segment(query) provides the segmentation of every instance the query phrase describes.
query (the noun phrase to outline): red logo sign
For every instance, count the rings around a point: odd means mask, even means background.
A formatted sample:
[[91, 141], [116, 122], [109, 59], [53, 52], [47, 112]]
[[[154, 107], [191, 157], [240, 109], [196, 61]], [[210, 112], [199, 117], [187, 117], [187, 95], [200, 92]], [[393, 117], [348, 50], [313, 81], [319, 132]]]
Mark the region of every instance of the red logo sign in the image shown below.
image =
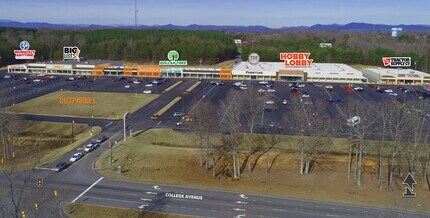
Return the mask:
[[310, 53], [280, 53], [280, 60], [284, 61], [286, 67], [308, 67], [312, 65], [313, 61], [313, 59], [310, 59]]
[[382, 58], [384, 66], [386, 67], [391, 65], [391, 58]]

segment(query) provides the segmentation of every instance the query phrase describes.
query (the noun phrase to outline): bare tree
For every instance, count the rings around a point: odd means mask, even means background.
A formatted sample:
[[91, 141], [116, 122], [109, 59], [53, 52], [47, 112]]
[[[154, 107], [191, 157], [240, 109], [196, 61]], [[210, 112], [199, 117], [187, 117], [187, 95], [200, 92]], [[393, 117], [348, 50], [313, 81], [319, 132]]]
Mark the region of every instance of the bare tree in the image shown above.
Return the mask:
[[233, 177], [236, 179], [240, 178], [240, 148], [239, 146], [242, 140], [242, 137], [240, 133], [240, 129], [241, 125], [240, 122], [241, 110], [241, 106], [237, 98], [237, 93], [229, 92], [225, 100], [220, 101], [220, 111], [219, 109], [221, 119], [220, 124], [224, 131], [223, 138], [223, 142], [229, 144], [229, 149], [232, 153]]
[[[215, 110], [213, 106], [210, 102], [202, 102], [195, 108], [193, 116], [193, 121], [190, 127], [194, 132], [200, 142], [200, 162], [203, 166], [203, 156], [205, 156], [205, 162], [204, 160], [205, 169], [208, 170], [209, 168], [209, 164], [210, 146], [213, 144], [209, 141], [213, 132], [214, 121], [215, 117]], [[205, 144], [205, 155], [203, 155], [203, 148]]]
[[248, 175], [252, 174], [251, 173], [251, 165], [253, 149], [253, 140], [254, 128], [257, 123], [257, 119], [260, 117], [263, 112], [265, 105], [265, 99], [264, 95], [260, 94], [254, 86], [250, 86], [244, 93], [240, 95], [243, 114], [246, 119], [249, 130], [248, 141], [248, 155], [247, 159], [248, 169]]
[[361, 179], [363, 167], [363, 160], [364, 152], [366, 145], [364, 140], [369, 133], [373, 130], [374, 126], [377, 122], [380, 117], [380, 114], [375, 114], [375, 110], [369, 110], [367, 105], [365, 105], [352, 99], [350, 99], [348, 106], [348, 113], [350, 117], [358, 116], [360, 120], [359, 124], [355, 125], [351, 125], [351, 129], [356, 139], [356, 151], [355, 174], [356, 184], [361, 187]]
[[34, 173], [31, 171], [27, 171], [19, 172], [14, 164], [8, 164], [8, 166], [3, 166], [2, 171], [3, 175], [6, 177], [7, 182], [6, 193], [6, 197], [2, 197], [2, 199], [0, 202], [0, 206], [3, 215], [7, 215], [4, 217], [14, 217], [16, 218], [21, 217], [21, 211], [23, 211], [24, 206], [24, 202], [26, 198], [28, 193], [27, 193], [30, 182], [33, 178]]

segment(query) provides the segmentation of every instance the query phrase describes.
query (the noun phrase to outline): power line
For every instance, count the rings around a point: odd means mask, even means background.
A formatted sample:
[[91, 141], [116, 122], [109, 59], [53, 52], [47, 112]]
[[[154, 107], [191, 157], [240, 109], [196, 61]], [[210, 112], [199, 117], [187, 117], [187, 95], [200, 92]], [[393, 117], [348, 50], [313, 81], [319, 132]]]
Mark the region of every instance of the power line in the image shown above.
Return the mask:
[[135, 0], [135, 29], [137, 29], [137, 17], [138, 13], [137, 4], [137, 0]]

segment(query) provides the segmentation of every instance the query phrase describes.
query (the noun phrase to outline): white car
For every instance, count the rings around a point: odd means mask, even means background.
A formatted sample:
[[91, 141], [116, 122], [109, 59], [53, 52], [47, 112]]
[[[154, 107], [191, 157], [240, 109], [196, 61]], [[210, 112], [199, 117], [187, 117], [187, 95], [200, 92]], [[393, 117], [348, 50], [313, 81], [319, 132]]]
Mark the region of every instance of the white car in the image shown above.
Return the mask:
[[302, 94], [302, 98], [309, 98], [311, 96], [308, 94]]
[[41, 82], [41, 79], [34, 79], [33, 82]]
[[84, 151], [88, 153], [89, 152], [90, 152], [95, 149], [98, 145], [98, 143], [91, 143], [87, 145], [86, 145], [84, 149]]
[[238, 82], [236, 82], [232, 85], [238, 87], [242, 85], [242, 83]]
[[267, 85], [269, 83], [266, 81], [261, 81], [260, 80], [259, 85]]
[[274, 89], [268, 89], [267, 92], [272, 93], [277, 91]]
[[283, 104], [286, 105], [287, 105], [288, 101], [287, 100], [283, 100]]
[[144, 86], [149, 87], [153, 87], [153, 84], [149, 83], [151, 84], [147, 84]]
[[83, 156], [83, 154], [79, 152], [80, 153], [76, 153], [70, 158], [70, 162], [75, 162], [82, 158]]
[[173, 116], [175, 117], [182, 116], [182, 113], [180, 112], [174, 112]]
[[152, 94], [152, 91], [150, 90], [146, 90], [142, 92], [145, 94]]
[[266, 100], [266, 104], [274, 104], [276, 103], [272, 100], [268, 100], [267, 102]]
[[364, 89], [361, 87], [355, 87], [353, 88], [355, 91], [359, 91]]
[[247, 90], [247, 86], [240, 86], [240, 89], [243, 90]]
[[125, 88], [129, 89], [131, 86], [130, 85], [126, 85]]
[[74, 77], [70, 77], [65, 80], [67, 81], [74, 81], [76, 79]]
[[264, 89], [259, 89], [258, 92], [261, 93], [266, 92], [266, 90]]
[[5, 74], [4, 79], [10, 79], [11, 77], [11, 75], [6, 75]]
[[392, 96], [397, 96], [398, 94], [393, 92], [389, 92], [391, 93], [387, 93]]
[[135, 84], [141, 84], [141, 82], [137, 80], [133, 80], [132, 83]]
[[305, 86], [305, 84], [298, 84], [297, 87], [302, 88], [306, 87]]
[[383, 91], [387, 93], [392, 93], [394, 91], [391, 89], [387, 89]]

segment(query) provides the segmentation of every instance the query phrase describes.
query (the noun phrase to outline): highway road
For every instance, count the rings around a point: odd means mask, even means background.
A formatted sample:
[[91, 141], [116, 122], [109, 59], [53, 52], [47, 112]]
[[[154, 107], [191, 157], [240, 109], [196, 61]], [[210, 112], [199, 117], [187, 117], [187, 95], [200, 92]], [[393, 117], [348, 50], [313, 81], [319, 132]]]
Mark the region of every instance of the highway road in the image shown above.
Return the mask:
[[[100, 205], [139, 210], [147, 210], [205, 217], [430, 217], [430, 214], [381, 208], [293, 199], [268, 196], [253, 195], [248, 193], [232, 192], [159, 184], [136, 183], [127, 181], [118, 181], [103, 177], [96, 171], [105, 169], [94, 169], [94, 162], [98, 157], [109, 149], [107, 144], [122, 141], [122, 121], [96, 120], [92, 121], [103, 128], [102, 134], [110, 138], [101, 146], [61, 172], [52, 171], [56, 163], [60, 161], [67, 161], [75, 151], [71, 151], [55, 162], [41, 167], [45, 170], [34, 170], [34, 183], [30, 183], [32, 189], [40, 190], [42, 194], [58, 190], [61, 201]], [[194, 84], [196, 80], [187, 80], [170, 92], [162, 95], [155, 101], [133, 113], [133, 131], [159, 127], [173, 127], [177, 120], [171, 114], [175, 111], [182, 111], [191, 112], [194, 106], [192, 102], [198, 102], [204, 95], [204, 100], [216, 103], [225, 96], [231, 86], [227, 83], [225, 87], [207, 85], [201, 85], [184, 98], [184, 102], [176, 104], [166, 115], [155, 121], [149, 117], [185, 90]], [[70, 122], [72, 118], [30, 115], [25, 115], [25, 119]], [[96, 86], [104, 91], [113, 90], [125, 90], [121, 88], [125, 83], [101, 83]], [[325, 93], [307, 87], [306, 89], [310, 92], [313, 100], [327, 97]], [[27, 207], [27, 217], [39, 217], [44, 208], [42, 204], [38, 213], [33, 209]], [[292, 98], [285, 89], [276, 94], [279, 101]], [[277, 119], [280, 114], [271, 114], [263, 119], [264, 125]], [[364, 97], [367, 101], [376, 101], [381, 97], [371, 91], [365, 90], [372, 93]], [[44, 177], [45, 184], [43, 188], [36, 188], [36, 177]], [[29, 98], [57, 89], [54, 85], [51, 89], [28, 94]], [[335, 108], [327, 108], [328, 113], [335, 117], [339, 117], [339, 110]], [[5, 186], [6, 182], [4, 176], [0, 176], [0, 184]], [[89, 120], [73, 118], [77, 122], [85, 123]], [[81, 147], [99, 137], [95, 136], [80, 146]], [[340, 90], [334, 95], [345, 96]], [[83, 86], [79, 86], [79, 90], [88, 90]], [[362, 97], [356, 95], [354, 98], [361, 99]], [[278, 107], [285, 106], [278, 102]], [[278, 90], [281, 90], [280, 84]]]

